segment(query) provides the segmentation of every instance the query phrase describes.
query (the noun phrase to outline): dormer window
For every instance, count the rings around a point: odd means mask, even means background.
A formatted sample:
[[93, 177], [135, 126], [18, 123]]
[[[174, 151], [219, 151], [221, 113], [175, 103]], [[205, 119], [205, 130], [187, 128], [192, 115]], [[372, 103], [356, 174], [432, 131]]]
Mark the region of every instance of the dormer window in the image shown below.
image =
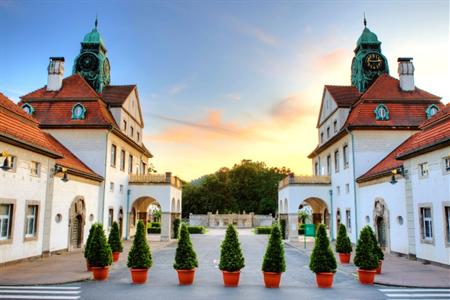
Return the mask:
[[426, 109], [426, 113], [427, 119], [429, 119], [435, 115], [439, 110], [439, 109], [436, 105], [432, 104]]
[[72, 119], [75, 120], [81, 120], [85, 119], [85, 116], [87, 111], [85, 107], [80, 103], [78, 103], [74, 105], [72, 109]]
[[35, 110], [30, 104], [26, 103], [22, 105], [22, 109], [29, 115], [33, 115], [33, 114]]
[[376, 108], [374, 112], [376, 117], [376, 120], [380, 121], [389, 120], [389, 112], [388, 108], [384, 105], [383, 104], [379, 104]]

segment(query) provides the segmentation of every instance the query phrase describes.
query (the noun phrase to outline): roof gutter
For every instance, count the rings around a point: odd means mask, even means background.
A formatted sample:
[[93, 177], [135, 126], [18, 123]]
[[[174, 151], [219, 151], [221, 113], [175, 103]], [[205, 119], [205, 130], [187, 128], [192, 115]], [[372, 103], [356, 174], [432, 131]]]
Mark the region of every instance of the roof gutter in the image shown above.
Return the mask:
[[8, 134], [2, 133], [0, 133], [0, 141], [6, 142], [6, 143], [26, 149], [35, 152], [49, 157], [58, 159], [63, 157], [62, 155], [54, 151], [49, 150], [39, 146], [35, 145], [14, 137]]
[[356, 186], [356, 180], [355, 161], [354, 136], [352, 132], [346, 127], [345, 130], [351, 137], [352, 151], [352, 160], [353, 180], [353, 186], [354, 202], [355, 228], [355, 234], [356, 242], [358, 239], [358, 220], [357, 215], [358, 217], [357, 210], [357, 205]]

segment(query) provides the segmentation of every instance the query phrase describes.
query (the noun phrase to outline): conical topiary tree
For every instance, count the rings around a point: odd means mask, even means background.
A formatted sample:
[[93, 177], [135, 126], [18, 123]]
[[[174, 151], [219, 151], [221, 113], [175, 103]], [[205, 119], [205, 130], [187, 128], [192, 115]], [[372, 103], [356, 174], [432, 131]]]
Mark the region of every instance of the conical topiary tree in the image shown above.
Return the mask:
[[93, 224], [90, 229], [89, 232], [88, 238], [86, 242], [84, 253], [84, 256], [89, 262], [88, 258], [89, 252], [91, 248], [92, 243], [92, 239], [94, 235], [97, 224]]
[[314, 248], [311, 254], [309, 268], [315, 273], [321, 273], [336, 272], [337, 265], [335, 257], [333, 252], [330, 246], [330, 243], [326, 232], [326, 228], [324, 224], [320, 224], [317, 230]]
[[336, 241], [336, 252], [341, 253], [351, 253], [352, 251], [352, 245], [350, 240], [347, 234], [347, 232], [346, 228], [344, 224], [340, 224], [338, 233]]
[[237, 231], [233, 225], [229, 224], [226, 231], [225, 238], [221, 245], [221, 256], [220, 258], [219, 269], [223, 271], [233, 272], [238, 271], [245, 266], [245, 262], [243, 254], [241, 249]]
[[378, 242], [375, 234], [371, 227], [369, 225], [368, 229], [369, 228], [370, 233], [373, 245], [374, 245], [374, 252], [378, 259], [379, 260], [384, 260], [384, 254]]
[[192, 244], [188, 230], [187, 225], [183, 223], [181, 226], [180, 235], [176, 252], [175, 258], [175, 262], [173, 266], [175, 270], [190, 270], [198, 267], [198, 263], [197, 256], [193, 248]]
[[277, 224], [273, 224], [272, 227], [271, 233], [266, 251], [263, 262], [262, 267], [262, 272], [271, 272], [280, 273], [285, 272], [286, 268], [284, 252], [284, 248], [281, 231]]
[[132, 247], [128, 255], [128, 259], [127, 264], [128, 267], [134, 269], [149, 269], [152, 265], [152, 258], [149, 246], [146, 239], [145, 226], [142, 220], [140, 220], [137, 225], [136, 235], [133, 242]]
[[375, 252], [374, 246], [370, 231], [371, 231], [370, 226], [366, 226], [360, 231], [360, 236], [358, 240], [356, 248], [356, 252], [354, 260], [355, 265], [359, 267], [360, 269], [365, 270], [375, 270], [378, 266], [378, 258]]
[[280, 219], [280, 228], [283, 241], [285, 238], [286, 240], [286, 220], [284, 219]]
[[94, 267], [105, 267], [111, 265], [112, 261], [112, 252], [107, 240], [105, 233], [101, 224], [96, 224], [91, 241], [88, 253], [88, 260], [90, 264]]
[[181, 220], [178, 218], [173, 221], [173, 237], [174, 239], [178, 239], [179, 237], [180, 231], [179, 233], [180, 229], [180, 226]]
[[120, 236], [118, 223], [114, 221], [111, 228], [108, 239], [108, 242], [111, 248], [112, 252], [122, 252], [123, 250], [122, 242], [121, 241]]

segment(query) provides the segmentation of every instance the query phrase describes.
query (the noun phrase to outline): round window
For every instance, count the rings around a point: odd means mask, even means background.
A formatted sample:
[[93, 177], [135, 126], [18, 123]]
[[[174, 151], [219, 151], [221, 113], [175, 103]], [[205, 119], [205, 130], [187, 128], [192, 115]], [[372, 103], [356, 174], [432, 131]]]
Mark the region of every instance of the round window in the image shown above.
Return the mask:
[[399, 225], [403, 225], [403, 221], [404, 223], [403, 218], [402, 216], [398, 216], [397, 219], [397, 221]]
[[370, 221], [370, 217], [368, 216], [365, 217], [366, 223], [369, 223]]
[[94, 215], [92, 214], [90, 214], [89, 219], [91, 222], [94, 221]]
[[55, 219], [56, 223], [60, 223], [62, 220], [62, 215], [58, 213], [55, 217]]

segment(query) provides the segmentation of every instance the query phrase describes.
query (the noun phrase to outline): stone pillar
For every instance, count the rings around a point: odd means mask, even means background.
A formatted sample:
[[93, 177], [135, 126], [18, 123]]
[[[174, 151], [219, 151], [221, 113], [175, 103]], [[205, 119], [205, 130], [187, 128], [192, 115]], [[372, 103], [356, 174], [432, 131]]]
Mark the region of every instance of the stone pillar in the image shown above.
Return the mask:
[[161, 241], [166, 241], [170, 240], [171, 234], [172, 234], [171, 230], [172, 224], [171, 225], [172, 218], [172, 214], [169, 212], [162, 212], [161, 215], [161, 235], [160, 237]]
[[286, 228], [288, 235], [289, 242], [290, 241], [298, 241], [298, 214], [296, 213], [291, 213], [287, 214], [287, 222]]

